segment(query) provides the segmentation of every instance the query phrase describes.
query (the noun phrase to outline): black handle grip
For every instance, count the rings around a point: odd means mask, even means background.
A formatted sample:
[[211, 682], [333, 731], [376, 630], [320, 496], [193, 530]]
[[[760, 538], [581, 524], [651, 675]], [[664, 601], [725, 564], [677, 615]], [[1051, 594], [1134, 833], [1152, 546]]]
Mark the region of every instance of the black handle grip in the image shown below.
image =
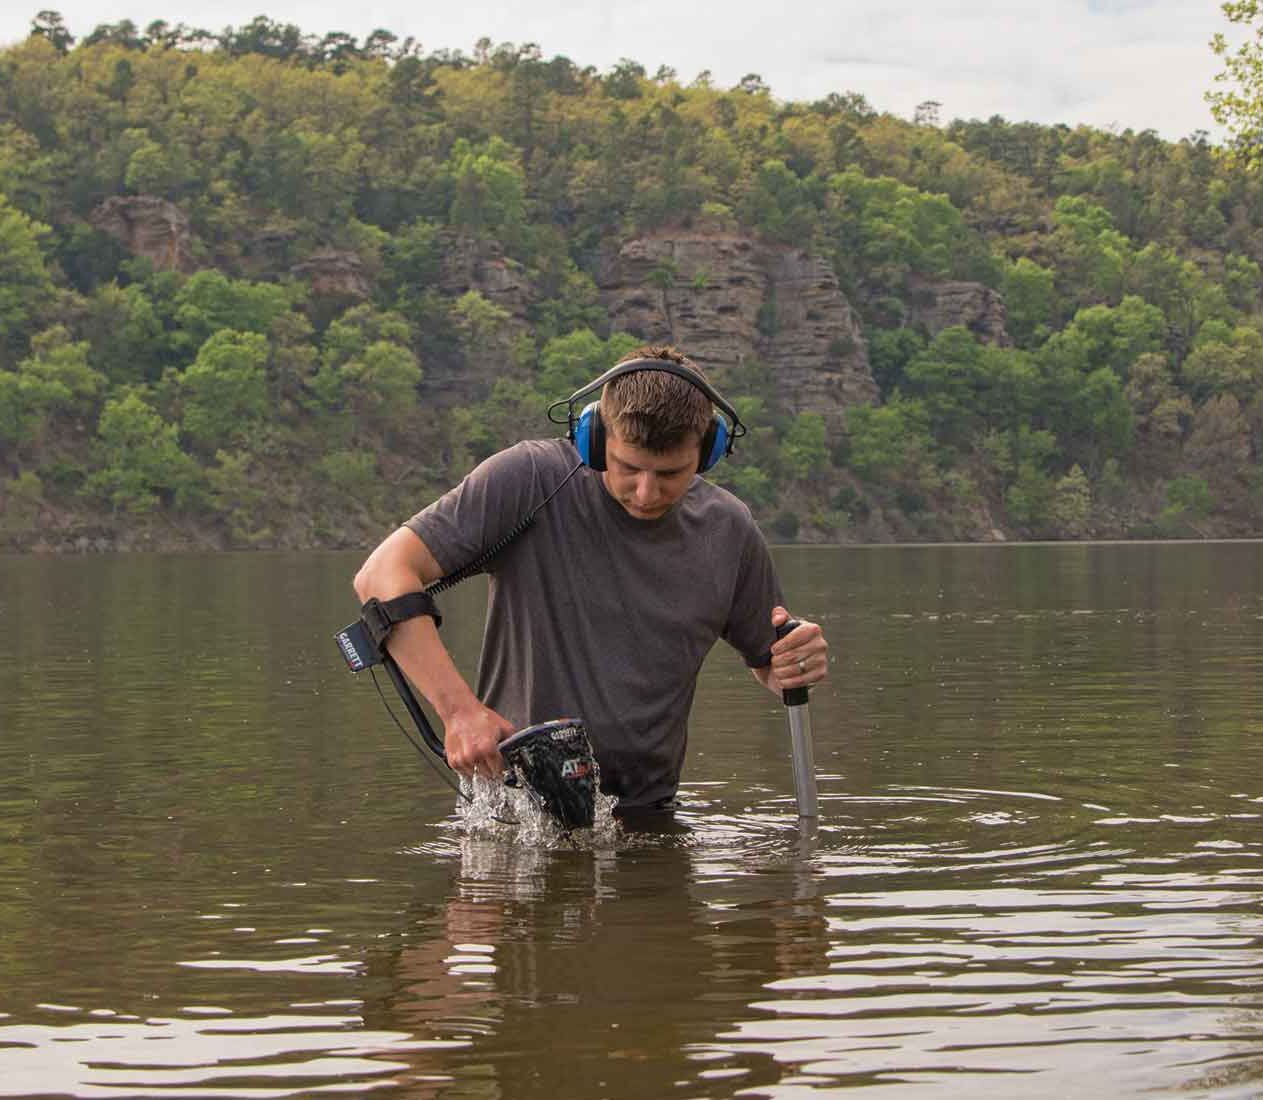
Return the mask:
[[[783, 705], [788, 706], [805, 705], [808, 701], [809, 689], [804, 686], [785, 690], [782, 693]], [[800, 625], [798, 620], [790, 619], [775, 628], [776, 636], [779, 641]]]

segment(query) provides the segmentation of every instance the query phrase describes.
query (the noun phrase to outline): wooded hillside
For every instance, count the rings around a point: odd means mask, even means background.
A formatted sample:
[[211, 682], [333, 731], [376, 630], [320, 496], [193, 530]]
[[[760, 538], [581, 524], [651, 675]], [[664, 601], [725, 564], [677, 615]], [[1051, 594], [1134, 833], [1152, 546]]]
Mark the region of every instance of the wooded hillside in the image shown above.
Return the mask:
[[502, 444], [555, 433], [543, 410], [642, 341], [674, 341], [703, 364], [752, 428], [735, 455], [712, 475], [748, 501], [774, 540], [845, 541], [1246, 535], [1263, 528], [1263, 192], [1256, 176], [1230, 166], [1201, 133], [1172, 144], [1152, 134], [986, 121], [939, 122], [930, 103], [911, 122], [878, 112], [853, 92], [810, 103], [781, 103], [754, 73], [732, 88], [627, 61], [604, 73], [529, 46], [479, 44], [472, 55], [426, 51], [389, 33], [314, 36], [264, 19], [216, 34], [163, 24], [102, 26], [78, 41], [55, 13], [40, 13], [27, 40], [0, 52], [0, 547], [63, 549], [156, 546], [367, 546]]

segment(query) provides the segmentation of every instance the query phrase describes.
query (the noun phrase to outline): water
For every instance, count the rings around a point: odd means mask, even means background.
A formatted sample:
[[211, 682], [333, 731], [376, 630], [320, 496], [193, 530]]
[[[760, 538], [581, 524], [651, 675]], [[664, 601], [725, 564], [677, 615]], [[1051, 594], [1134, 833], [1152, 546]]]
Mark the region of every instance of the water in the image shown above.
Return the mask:
[[[884, 1096], [1257, 1096], [1263, 1094], [1263, 748], [1263, 545], [787, 549], [776, 553], [793, 610], [823, 622], [832, 643], [832, 677], [812, 698], [822, 816], [814, 830], [796, 822], [784, 714], [722, 645], [706, 667], [696, 706], [682, 811], [674, 828], [628, 835], [607, 826], [582, 842], [460, 822], [451, 793], [395, 732], [368, 680], [345, 673], [329, 638], [354, 612], [348, 583], [356, 555], [0, 558], [0, 1096], [276, 1097], [341, 1092], [419, 1097], [798, 1097], [870, 1090]], [[476, 660], [483, 592], [475, 581], [444, 597], [445, 639], [466, 669]]]

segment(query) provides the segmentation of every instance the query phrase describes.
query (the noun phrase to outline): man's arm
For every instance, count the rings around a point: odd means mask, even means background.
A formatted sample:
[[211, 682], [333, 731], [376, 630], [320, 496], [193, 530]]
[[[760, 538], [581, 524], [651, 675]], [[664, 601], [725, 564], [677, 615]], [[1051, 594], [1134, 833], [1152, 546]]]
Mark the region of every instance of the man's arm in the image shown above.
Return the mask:
[[[481, 703], [457, 669], [441, 640], [433, 619], [423, 614], [395, 625], [386, 647], [409, 679], [434, 708], [444, 728], [444, 741], [448, 764], [461, 773], [499, 774], [503, 764], [498, 748], [500, 740], [514, 732], [511, 723]], [[362, 603], [373, 596], [384, 601], [419, 589], [443, 576], [443, 570], [421, 538], [409, 528], [403, 526], [384, 539], [362, 565], [354, 580], [354, 590]]]
[[[772, 662], [768, 665], [750, 670], [756, 679], [770, 690], [778, 694], [788, 689], [800, 687], [811, 687], [821, 682], [828, 674], [828, 644], [819, 625], [801, 620], [799, 625], [784, 637], [776, 641], [771, 648]], [[778, 606], [772, 610], [772, 625], [777, 628], [792, 617], [784, 607]]]

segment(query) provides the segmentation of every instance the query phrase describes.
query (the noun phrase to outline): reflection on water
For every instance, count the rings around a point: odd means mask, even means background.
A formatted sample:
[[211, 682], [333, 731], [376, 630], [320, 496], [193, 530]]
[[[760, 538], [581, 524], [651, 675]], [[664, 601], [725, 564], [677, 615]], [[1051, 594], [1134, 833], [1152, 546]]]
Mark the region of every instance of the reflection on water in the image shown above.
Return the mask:
[[[823, 817], [809, 830], [796, 822], [783, 711], [726, 652], [714, 654], [699, 690], [682, 810], [673, 822], [630, 833], [611, 825], [574, 840], [454, 813], [454, 794], [415, 762], [370, 688], [343, 671], [328, 638], [347, 616], [354, 556], [0, 558], [0, 970], [0, 1096], [293, 1096], [335, 1091], [416, 1097], [785, 1096], [871, 1088], [886, 1096], [1257, 1095], [1263, 1088], [1260, 656], [1263, 652], [1263, 546], [1231, 545], [784, 550], [778, 554], [792, 607], [825, 623], [836, 658], [831, 682], [812, 697]], [[467, 669], [477, 657], [482, 593], [474, 583], [445, 596], [445, 638]]]

